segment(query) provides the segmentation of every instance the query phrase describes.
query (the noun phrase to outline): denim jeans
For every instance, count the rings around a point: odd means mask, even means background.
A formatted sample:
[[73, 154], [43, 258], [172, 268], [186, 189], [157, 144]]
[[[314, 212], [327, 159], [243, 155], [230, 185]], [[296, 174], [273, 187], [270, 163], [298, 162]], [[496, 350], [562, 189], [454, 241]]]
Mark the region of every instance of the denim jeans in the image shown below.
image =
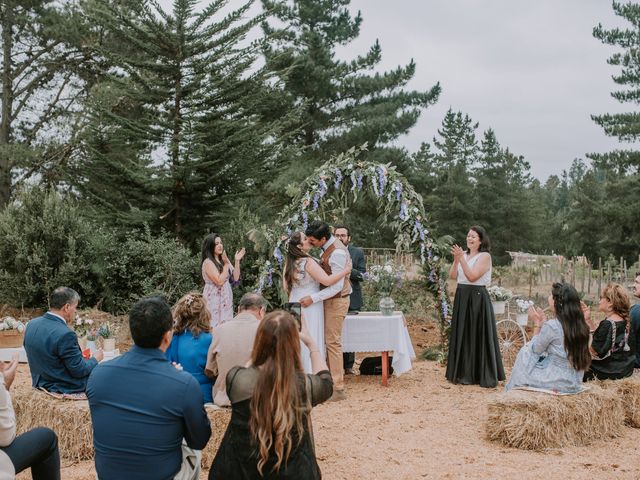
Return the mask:
[[1, 448], [10, 458], [17, 473], [31, 467], [32, 480], [60, 480], [60, 462], [57, 437], [53, 431], [47, 428], [36, 428], [16, 437], [9, 446]]

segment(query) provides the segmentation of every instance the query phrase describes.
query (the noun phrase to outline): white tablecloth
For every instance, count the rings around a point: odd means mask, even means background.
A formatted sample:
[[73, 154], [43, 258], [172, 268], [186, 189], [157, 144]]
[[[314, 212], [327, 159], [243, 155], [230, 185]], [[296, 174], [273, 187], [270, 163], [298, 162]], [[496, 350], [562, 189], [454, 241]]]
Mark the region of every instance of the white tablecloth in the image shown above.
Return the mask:
[[26, 353], [23, 347], [18, 347], [16, 348], [0, 348], [0, 361], [10, 361], [14, 353], [19, 353], [19, 363], [27, 363], [27, 358]]
[[416, 358], [415, 354], [402, 312], [396, 312], [391, 316], [384, 316], [379, 312], [361, 312], [356, 315], [347, 315], [343, 324], [342, 339], [342, 348], [344, 352], [379, 352], [388, 351], [393, 352], [392, 368], [397, 376], [408, 371], [412, 368], [411, 360]]

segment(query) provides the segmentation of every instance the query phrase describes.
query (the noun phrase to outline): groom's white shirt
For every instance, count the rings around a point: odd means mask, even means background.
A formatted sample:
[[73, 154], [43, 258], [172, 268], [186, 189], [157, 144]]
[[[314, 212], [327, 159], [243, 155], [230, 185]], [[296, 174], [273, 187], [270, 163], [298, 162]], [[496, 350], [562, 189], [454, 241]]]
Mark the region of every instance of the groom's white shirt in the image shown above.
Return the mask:
[[[329, 264], [331, 267], [332, 274], [339, 272], [343, 272], [347, 264], [348, 258], [348, 251], [345, 249], [334, 249], [334, 250], [329, 258]], [[323, 301], [332, 297], [341, 292], [344, 285], [344, 276], [336, 283], [311, 295], [312, 302], [315, 303], [319, 301]], [[333, 234], [321, 248], [324, 251], [332, 245], [336, 240]]]

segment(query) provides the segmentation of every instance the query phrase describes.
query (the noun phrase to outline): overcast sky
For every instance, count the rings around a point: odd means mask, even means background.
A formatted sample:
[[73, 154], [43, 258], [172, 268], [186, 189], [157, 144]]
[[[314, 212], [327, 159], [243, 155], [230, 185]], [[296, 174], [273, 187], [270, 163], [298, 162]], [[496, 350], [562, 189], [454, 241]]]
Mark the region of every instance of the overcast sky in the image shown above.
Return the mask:
[[615, 139], [608, 138], [590, 118], [591, 114], [628, 110], [609, 95], [616, 88], [611, 78], [618, 70], [605, 62], [615, 49], [592, 37], [592, 28], [601, 22], [606, 27], [626, 24], [614, 14], [609, 0], [352, 0], [351, 7], [354, 12], [361, 11], [363, 22], [359, 38], [343, 49], [340, 55], [353, 56], [366, 50], [377, 38], [380, 42], [383, 56], [380, 69], [388, 70], [413, 58], [417, 65], [416, 74], [409, 86], [414, 89], [426, 89], [439, 81], [443, 89], [437, 104], [426, 110], [413, 130], [399, 141], [411, 151], [416, 151], [422, 141], [431, 141], [449, 108], [464, 112], [480, 124], [479, 134], [491, 126], [501, 143], [530, 162], [533, 174], [542, 180], [569, 167], [574, 158], [585, 158], [586, 153], [607, 151], [619, 145]]
[[[616, 48], [604, 45], [592, 36], [592, 29], [600, 22], [606, 27], [629, 25], [615, 16], [609, 0], [352, 0], [350, 7], [354, 14], [359, 10], [363, 18], [360, 36], [348, 45], [339, 49], [339, 56], [348, 60], [365, 53], [377, 38], [382, 49], [381, 71], [405, 65], [413, 58], [417, 65], [415, 77], [409, 84], [410, 89], [426, 90], [439, 81], [443, 90], [437, 104], [424, 111], [416, 126], [397, 142], [413, 153], [423, 140], [431, 142], [448, 108], [464, 112], [479, 124], [478, 135], [488, 128], [493, 128], [501, 144], [530, 162], [533, 175], [542, 180], [569, 167], [574, 158], [585, 158], [586, 153], [608, 151], [619, 146], [616, 139], [608, 138], [590, 118], [591, 114], [620, 112], [630, 109], [611, 98], [610, 92], [616, 88], [610, 76], [620, 71], [605, 62]], [[244, 0], [230, 0], [229, 9], [243, 4]], [[161, 5], [171, 6], [172, 0], [160, 0]], [[210, 3], [202, 0], [199, 7]]]

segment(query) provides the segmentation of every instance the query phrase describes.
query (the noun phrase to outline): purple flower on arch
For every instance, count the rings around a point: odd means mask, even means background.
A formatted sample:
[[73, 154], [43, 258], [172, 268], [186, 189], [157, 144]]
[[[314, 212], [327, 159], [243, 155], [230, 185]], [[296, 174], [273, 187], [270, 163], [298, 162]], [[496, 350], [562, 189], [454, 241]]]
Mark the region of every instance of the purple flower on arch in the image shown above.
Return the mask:
[[334, 187], [338, 190], [340, 186], [343, 179], [343, 177], [342, 173], [340, 169], [336, 168], [334, 171], [336, 176], [334, 183]]
[[302, 213], [303, 221], [303, 230], [307, 231], [306, 230], [308, 225], [308, 214], [305, 212]]
[[387, 181], [385, 170], [380, 166], [379, 165], [376, 169], [378, 176], [378, 196], [382, 197], [384, 194], [384, 189], [386, 185]]
[[394, 182], [394, 188], [396, 192], [396, 200], [399, 201], [400, 201], [402, 192], [403, 190], [402, 185], [400, 182], [396, 182], [395, 184]]
[[400, 210], [399, 216], [400, 220], [404, 221], [407, 220], [408, 216], [408, 212], [406, 203], [403, 202], [401, 205]]
[[284, 260], [279, 246], [276, 246], [273, 253], [274, 256], [280, 265], [282, 265]]

